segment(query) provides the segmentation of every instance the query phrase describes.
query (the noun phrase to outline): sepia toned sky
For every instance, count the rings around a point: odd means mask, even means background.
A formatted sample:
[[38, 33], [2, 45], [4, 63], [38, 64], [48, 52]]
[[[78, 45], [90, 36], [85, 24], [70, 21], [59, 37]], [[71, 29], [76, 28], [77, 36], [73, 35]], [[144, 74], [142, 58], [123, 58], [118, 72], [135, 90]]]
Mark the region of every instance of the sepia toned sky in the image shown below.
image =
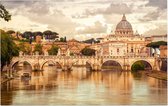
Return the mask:
[[3, 21], [5, 20], [0, 19], [1, 23], [0, 28], [6, 30], [14, 29], [13, 30], [22, 32], [27, 31], [40, 31], [51, 30], [57, 32], [62, 36], [67, 36], [67, 38], [74, 38], [80, 40], [88, 39], [88, 38], [104, 36], [105, 34], [110, 32], [114, 33], [116, 25], [121, 19], [123, 14], [126, 14], [126, 18], [132, 25], [134, 32], [139, 32], [137, 33], [142, 34], [145, 36], [158, 35], [167, 34], [167, 0], [2, 0], [1, 2], [12, 15], [12, 20], [8, 22]]

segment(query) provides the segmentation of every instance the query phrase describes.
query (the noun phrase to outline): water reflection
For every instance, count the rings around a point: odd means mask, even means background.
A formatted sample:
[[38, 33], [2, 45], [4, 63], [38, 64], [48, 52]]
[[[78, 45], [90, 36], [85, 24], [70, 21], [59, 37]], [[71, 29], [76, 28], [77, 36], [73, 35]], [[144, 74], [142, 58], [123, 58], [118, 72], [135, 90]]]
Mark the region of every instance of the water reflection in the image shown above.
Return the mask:
[[160, 80], [155, 79], [150, 77], [142, 76], [138, 79], [129, 72], [113, 71], [105, 71], [93, 72], [87, 71], [86, 67], [73, 67], [73, 71], [68, 72], [64, 72], [57, 69], [53, 66], [45, 66], [44, 71], [38, 72], [33, 72], [27, 67], [21, 68], [21, 67], [17, 69], [17, 73], [21, 74], [24, 70], [31, 73], [31, 80], [21, 80], [19, 77], [6, 83], [1, 86], [1, 104], [22, 104], [26, 105], [31, 104], [46, 104], [44, 105], [51, 104], [167, 104], [167, 82]]

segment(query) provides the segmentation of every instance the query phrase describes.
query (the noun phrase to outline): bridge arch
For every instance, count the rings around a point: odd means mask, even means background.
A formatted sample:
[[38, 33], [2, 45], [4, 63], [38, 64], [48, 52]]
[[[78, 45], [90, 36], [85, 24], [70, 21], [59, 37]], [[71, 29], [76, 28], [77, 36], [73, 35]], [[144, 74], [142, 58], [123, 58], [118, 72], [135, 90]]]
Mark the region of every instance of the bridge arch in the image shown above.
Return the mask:
[[122, 70], [123, 68], [121, 63], [115, 60], [106, 60], [106, 62], [105, 60], [101, 66], [101, 69], [107, 69], [108, 68], [118, 70]]
[[53, 60], [48, 60], [46, 61], [41, 64], [41, 68], [40, 69], [42, 70], [45, 64], [49, 62], [52, 62], [54, 65], [59, 64], [59, 65], [62, 69], [62, 65], [58, 62], [54, 62]]
[[17, 63], [21, 63], [24, 62], [22, 63], [26, 62], [31, 66], [31, 70], [33, 70], [33, 64], [29, 61], [25, 60], [21, 61], [18, 60], [18, 61], [13, 62], [13, 64], [11, 64], [12, 69]]
[[147, 60], [142, 60], [144, 59], [141, 60], [137, 60], [133, 61], [130, 65], [131, 70], [134, 63], [135, 65], [136, 62], [140, 62], [145, 66], [145, 70], [152, 70], [153, 68], [151, 62]]

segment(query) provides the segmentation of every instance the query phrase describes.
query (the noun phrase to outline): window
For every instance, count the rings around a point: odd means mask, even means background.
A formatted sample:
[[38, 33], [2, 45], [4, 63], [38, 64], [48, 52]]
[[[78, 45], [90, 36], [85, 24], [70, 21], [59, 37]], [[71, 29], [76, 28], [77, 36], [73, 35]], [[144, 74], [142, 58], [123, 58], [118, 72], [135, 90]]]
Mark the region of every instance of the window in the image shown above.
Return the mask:
[[117, 48], [117, 53], [119, 53], [119, 48]]
[[133, 53], [133, 47], [131, 47], [131, 53]]

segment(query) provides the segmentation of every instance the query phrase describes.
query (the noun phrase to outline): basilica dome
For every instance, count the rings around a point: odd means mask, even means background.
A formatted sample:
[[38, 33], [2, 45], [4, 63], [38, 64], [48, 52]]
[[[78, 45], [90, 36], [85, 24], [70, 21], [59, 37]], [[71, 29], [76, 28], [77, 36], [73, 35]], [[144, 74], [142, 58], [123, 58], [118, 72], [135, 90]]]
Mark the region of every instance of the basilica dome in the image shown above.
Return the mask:
[[125, 15], [123, 15], [122, 20], [117, 24], [115, 34], [117, 35], [126, 36], [124, 35], [129, 36], [133, 34], [132, 26], [126, 19]]

